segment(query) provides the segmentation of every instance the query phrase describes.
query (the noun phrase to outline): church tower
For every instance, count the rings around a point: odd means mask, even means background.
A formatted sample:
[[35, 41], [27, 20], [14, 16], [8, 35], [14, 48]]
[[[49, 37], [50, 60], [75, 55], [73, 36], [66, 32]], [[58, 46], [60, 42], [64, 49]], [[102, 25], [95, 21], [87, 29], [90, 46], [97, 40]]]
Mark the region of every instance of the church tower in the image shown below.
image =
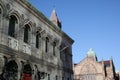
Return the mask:
[[92, 59], [96, 61], [97, 61], [97, 57], [95, 52], [94, 52], [92, 48], [90, 48], [87, 53], [87, 57]]
[[55, 9], [53, 9], [50, 19], [54, 24], [60, 28], [62, 27], [61, 23], [58, 18], [56, 13]]

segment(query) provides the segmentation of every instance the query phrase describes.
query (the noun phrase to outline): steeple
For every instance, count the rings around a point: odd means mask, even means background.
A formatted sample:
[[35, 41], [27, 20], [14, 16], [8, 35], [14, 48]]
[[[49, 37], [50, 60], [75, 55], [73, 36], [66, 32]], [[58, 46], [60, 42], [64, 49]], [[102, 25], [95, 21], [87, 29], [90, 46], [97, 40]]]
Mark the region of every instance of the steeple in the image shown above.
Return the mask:
[[59, 28], [63, 27], [61, 25], [61, 23], [58, 18], [56, 13], [55, 9], [53, 9], [50, 19], [55, 25], [61, 27]]
[[88, 57], [92, 59], [97, 61], [96, 53], [94, 52], [92, 48], [90, 48], [87, 53], [87, 57]]

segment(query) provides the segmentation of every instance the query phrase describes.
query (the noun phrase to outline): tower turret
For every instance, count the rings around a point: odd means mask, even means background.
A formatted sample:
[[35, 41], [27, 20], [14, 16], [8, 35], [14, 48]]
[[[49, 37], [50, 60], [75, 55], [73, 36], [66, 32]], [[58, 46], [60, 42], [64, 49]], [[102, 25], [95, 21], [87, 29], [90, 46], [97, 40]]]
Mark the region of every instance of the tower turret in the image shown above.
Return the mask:
[[53, 9], [50, 19], [54, 24], [60, 28], [62, 27], [61, 24], [61, 23], [58, 18], [56, 13], [55, 9]]

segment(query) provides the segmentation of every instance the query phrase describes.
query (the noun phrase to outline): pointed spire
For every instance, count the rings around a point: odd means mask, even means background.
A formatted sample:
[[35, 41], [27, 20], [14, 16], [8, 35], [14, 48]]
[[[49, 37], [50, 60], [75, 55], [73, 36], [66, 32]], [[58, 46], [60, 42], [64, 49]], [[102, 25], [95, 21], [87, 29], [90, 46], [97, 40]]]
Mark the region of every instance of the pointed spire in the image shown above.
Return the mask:
[[55, 25], [60, 27], [61, 29], [61, 23], [58, 18], [56, 13], [55, 9], [53, 9], [50, 19]]

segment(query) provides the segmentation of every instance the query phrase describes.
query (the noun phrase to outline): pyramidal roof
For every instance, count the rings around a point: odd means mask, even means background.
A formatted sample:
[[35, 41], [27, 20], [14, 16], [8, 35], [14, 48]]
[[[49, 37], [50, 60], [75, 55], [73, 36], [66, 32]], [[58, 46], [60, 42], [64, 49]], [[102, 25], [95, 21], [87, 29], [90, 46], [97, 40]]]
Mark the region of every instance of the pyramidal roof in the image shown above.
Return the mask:
[[61, 24], [57, 16], [57, 14], [54, 8], [50, 17], [50, 19], [55, 25], [60, 27], [61, 29]]

